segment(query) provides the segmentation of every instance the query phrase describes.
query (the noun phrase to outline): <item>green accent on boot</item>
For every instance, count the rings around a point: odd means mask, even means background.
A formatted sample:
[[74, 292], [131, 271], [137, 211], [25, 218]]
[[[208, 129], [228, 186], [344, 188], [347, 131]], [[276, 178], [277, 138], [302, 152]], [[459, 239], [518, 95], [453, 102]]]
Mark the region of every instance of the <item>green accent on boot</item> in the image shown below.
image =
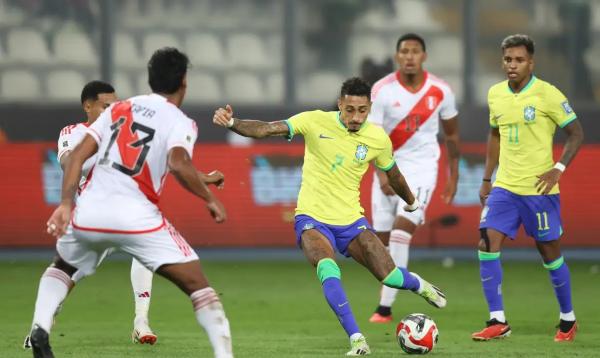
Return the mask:
[[491, 253], [491, 252], [478, 251], [478, 256], [480, 261], [489, 261], [496, 260], [500, 258], [500, 252]]
[[400, 289], [403, 287], [404, 279], [404, 277], [402, 273], [398, 268], [394, 268], [382, 282], [386, 286], [395, 288]]
[[341, 272], [337, 264], [332, 258], [326, 258], [319, 261], [317, 265], [317, 275], [321, 283], [322, 283], [328, 278], [334, 277], [340, 279], [341, 277]]
[[546, 263], [543, 264], [544, 268], [551, 271], [555, 270], [559, 268], [564, 264], [564, 259], [562, 255], [561, 257], [551, 262], [546, 264]]

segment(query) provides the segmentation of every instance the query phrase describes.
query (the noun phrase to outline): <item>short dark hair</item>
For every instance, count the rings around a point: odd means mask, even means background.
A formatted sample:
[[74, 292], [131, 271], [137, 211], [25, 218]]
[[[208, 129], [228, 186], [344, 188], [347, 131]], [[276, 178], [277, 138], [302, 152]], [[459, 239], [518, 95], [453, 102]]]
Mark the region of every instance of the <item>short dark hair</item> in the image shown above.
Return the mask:
[[157, 93], [172, 94], [176, 92], [181, 87], [189, 65], [189, 60], [186, 54], [173, 47], [163, 47], [154, 52], [148, 63], [148, 76], [149, 85], [153, 92]]
[[399, 38], [396, 45], [396, 52], [399, 51], [402, 42], [405, 41], [410, 40], [414, 40], [420, 43], [421, 47], [422, 45], [423, 52], [426, 52], [426, 45], [424, 39], [419, 35], [415, 33], [406, 33]]
[[96, 80], [89, 82], [83, 87], [81, 94], [81, 103], [83, 104], [85, 101], [90, 99], [95, 101], [98, 100], [98, 95], [104, 93], [114, 93], [115, 91], [112, 85], [106, 82]]
[[370, 101], [371, 95], [371, 85], [363, 79], [356, 77], [352, 77], [344, 82], [341, 88], [340, 97], [342, 98], [347, 95], [354, 96], [366, 96]]
[[535, 51], [535, 46], [534, 42], [528, 35], [522, 34], [515, 34], [506, 37], [501, 44], [501, 48], [504, 53], [505, 49], [514, 47], [525, 46], [526, 49], [529, 55], [533, 55]]

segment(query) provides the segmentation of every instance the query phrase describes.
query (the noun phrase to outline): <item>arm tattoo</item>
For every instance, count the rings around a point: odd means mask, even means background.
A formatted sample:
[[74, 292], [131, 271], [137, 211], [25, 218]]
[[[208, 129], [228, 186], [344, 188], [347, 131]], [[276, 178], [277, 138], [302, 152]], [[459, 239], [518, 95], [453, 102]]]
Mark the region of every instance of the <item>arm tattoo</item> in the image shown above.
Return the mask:
[[289, 134], [289, 129], [287, 125], [284, 121], [268, 122], [253, 120], [244, 120], [234, 119], [234, 125], [229, 129], [243, 136], [255, 138], [262, 138], [270, 136], [285, 136]]

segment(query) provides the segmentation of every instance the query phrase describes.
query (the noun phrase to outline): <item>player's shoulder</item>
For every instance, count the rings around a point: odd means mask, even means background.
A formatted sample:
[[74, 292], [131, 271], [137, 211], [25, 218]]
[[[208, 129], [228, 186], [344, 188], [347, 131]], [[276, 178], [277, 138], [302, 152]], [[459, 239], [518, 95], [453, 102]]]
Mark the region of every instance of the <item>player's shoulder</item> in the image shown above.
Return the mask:
[[444, 91], [453, 92], [452, 88], [448, 82], [441, 78], [435, 75], [430, 72], [427, 72], [427, 79], [431, 84], [440, 88]]
[[397, 81], [397, 76], [396, 72], [392, 72], [375, 82], [372, 87], [371, 92], [371, 97], [375, 97], [387, 88], [388, 88]]
[[381, 126], [371, 123], [368, 122], [364, 125], [368, 126], [364, 129], [366, 129], [365, 134], [370, 137], [374, 138], [376, 140], [388, 139], [390, 137], [389, 136]]
[[496, 97], [509, 93], [508, 80], [504, 80], [493, 85], [489, 87], [488, 93], [488, 98]]
[[80, 123], [70, 124], [62, 128], [59, 135], [61, 137], [69, 136], [86, 130], [87, 126], [88, 125], [84, 122], [78, 122]]
[[536, 88], [545, 95], [548, 96], [563, 96], [562, 92], [557, 87], [552, 84], [551, 83], [539, 78], [540, 77], [534, 77], [535, 83], [534, 82], [535, 88]]

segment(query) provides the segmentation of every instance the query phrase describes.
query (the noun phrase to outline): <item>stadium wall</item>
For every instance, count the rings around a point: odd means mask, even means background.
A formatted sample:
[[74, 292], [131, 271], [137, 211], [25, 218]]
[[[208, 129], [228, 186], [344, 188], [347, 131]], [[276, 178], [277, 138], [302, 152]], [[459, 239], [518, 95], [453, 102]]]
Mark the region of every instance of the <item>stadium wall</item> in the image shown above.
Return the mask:
[[[234, 147], [222, 144], [202, 144], [195, 147], [194, 162], [202, 171], [221, 170], [226, 176], [225, 188], [217, 193], [227, 208], [230, 219], [224, 224], [215, 224], [208, 214], [201, 200], [187, 193], [170, 176], [160, 204], [165, 215], [194, 247], [256, 247], [293, 246], [295, 242], [293, 227], [294, 208], [300, 183], [302, 159], [304, 149], [302, 143], [295, 141], [289, 144], [263, 144], [244, 147]], [[55, 240], [45, 233], [45, 222], [60, 199], [61, 170], [57, 161], [54, 141], [41, 143], [3, 144], [0, 150], [0, 247], [52, 247]], [[457, 197], [453, 205], [445, 205], [439, 198], [445, 183], [445, 158], [443, 154], [437, 189], [433, 194], [428, 212], [428, 221], [418, 232], [413, 242], [418, 246], [475, 246], [479, 236], [477, 228], [481, 209], [478, 200], [478, 190], [483, 171], [485, 144], [462, 144], [463, 155], [460, 163], [461, 175]], [[596, 233], [600, 231], [600, 221], [596, 218], [600, 211], [599, 190], [592, 179], [600, 176], [600, 168], [592, 163], [600, 154], [600, 145], [585, 145], [574, 162], [568, 169], [561, 181], [563, 226], [565, 230], [564, 246], [600, 246]], [[370, 217], [370, 196], [372, 175], [368, 174], [362, 185], [362, 199], [366, 214]], [[532, 246], [532, 241], [521, 234], [510, 246]], [[561, 148], [556, 147], [555, 156], [559, 155]]]

